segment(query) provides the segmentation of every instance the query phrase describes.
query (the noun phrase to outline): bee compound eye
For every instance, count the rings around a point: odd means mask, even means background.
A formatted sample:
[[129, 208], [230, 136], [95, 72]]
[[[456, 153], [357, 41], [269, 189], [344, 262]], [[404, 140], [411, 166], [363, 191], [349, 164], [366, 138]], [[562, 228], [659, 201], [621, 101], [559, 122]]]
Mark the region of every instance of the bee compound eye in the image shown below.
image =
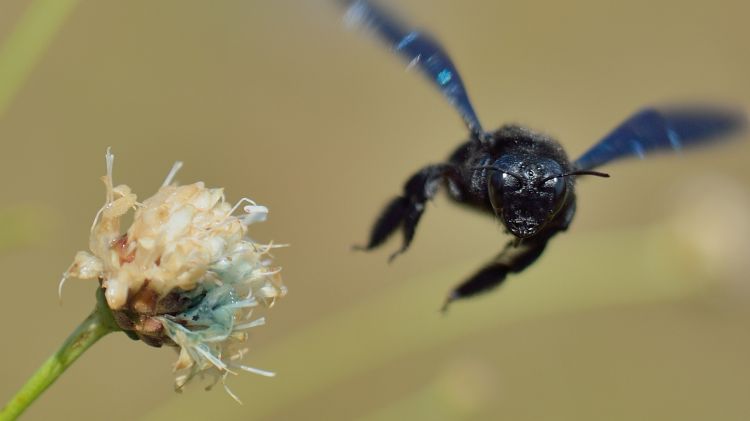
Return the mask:
[[506, 172], [502, 172], [500, 177], [502, 186], [502, 189], [508, 189], [514, 191], [520, 189], [522, 185], [521, 181], [519, 180], [517, 176], [511, 174]]
[[565, 196], [567, 190], [567, 186], [566, 181], [564, 177], [556, 177], [548, 181], [554, 183], [553, 186], [554, 192], [553, 193], [555, 198], [561, 198]]

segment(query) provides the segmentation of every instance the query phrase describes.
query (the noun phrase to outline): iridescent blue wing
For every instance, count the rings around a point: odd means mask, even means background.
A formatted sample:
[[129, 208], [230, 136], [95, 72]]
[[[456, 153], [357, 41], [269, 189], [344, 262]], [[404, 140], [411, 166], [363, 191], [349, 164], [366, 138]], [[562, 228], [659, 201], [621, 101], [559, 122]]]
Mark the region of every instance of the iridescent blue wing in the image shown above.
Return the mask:
[[469, 99], [465, 88], [458, 72], [448, 55], [437, 42], [427, 35], [407, 27], [383, 10], [365, 0], [345, 0], [344, 2], [348, 7], [345, 20], [350, 23], [363, 25], [374, 29], [378, 36], [391, 46], [398, 53], [409, 61], [409, 66], [414, 66], [420, 69], [438, 88], [459, 113], [474, 137], [481, 140], [486, 139], [483, 129]]
[[585, 153], [573, 164], [580, 170], [590, 170], [616, 159], [632, 156], [642, 158], [648, 153], [660, 150], [679, 150], [739, 131], [747, 123], [743, 112], [726, 108], [706, 107], [683, 107], [671, 109], [647, 108], [637, 113], [628, 119]]

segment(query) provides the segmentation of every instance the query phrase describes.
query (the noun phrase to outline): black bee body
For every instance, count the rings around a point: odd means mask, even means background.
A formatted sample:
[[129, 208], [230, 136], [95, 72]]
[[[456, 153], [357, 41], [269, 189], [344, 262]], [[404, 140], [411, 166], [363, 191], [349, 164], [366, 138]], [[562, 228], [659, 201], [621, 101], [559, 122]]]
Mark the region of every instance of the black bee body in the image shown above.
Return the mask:
[[[391, 260], [408, 248], [413, 238], [416, 227], [428, 201], [434, 197], [442, 184], [451, 199], [459, 204], [502, 219], [509, 232], [515, 236], [495, 259], [451, 294], [448, 300], [475, 295], [498, 284], [508, 273], [521, 271], [536, 260], [552, 236], [567, 229], [575, 213], [574, 177], [555, 177], [571, 172], [572, 168], [563, 148], [552, 138], [515, 125], [507, 125], [490, 134], [487, 143], [472, 139], [459, 146], [445, 163], [430, 165], [421, 169], [406, 182], [403, 195], [394, 199], [384, 210], [373, 229], [370, 241], [364, 249], [372, 249], [379, 246], [396, 230], [403, 229], [404, 241], [400, 250], [391, 255]], [[502, 194], [512, 181], [516, 197]], [[498, 168], [507, 168], [508, 172], [498, 171]], [[545, 189], [553, 192], [545, 196]]]
[[365, 0], [341, 0], [348, 6], [347, 19], [351, 22], [363, 24], [375, 30], [376, 34], [429, 78], [463, 119], [469, 131], [469, 140], [457, 148], [446, 162], [426, 166], [407, 180], [402, 194], [387, 205], [373, 227], [368, 243], [359, 249], [371, 250], [383, 244], [390, 235], [399, 230], [403, 232], [403, 245], [390, 259], [407, 250], [428, 201], [434, 197], [442, 184], [453, 201], [498, 218], [513, 237], [496, 257], [470, 278], [457, 286], [449, 295], [444, 310], [452, 300], [471, 296], [499, 285], [509, 273], [520, 272], [534, 262], [543, 252], [550, 238], [569, 227], [575, 213], [576, 205], [574, 186], [576, 176], [584, 175], [609, 176], [594, 169], [611, 161], [629, 156], [643, 157], [648, 153], [661, 150], [678, 150], [737, 131], [745, 125], [744, 113], [724, 108], [708, 107], [646, 108], [627, 119], [575, 161], [570, 161], [560, 144], [552, 138], [517, 125], [506, 125], [494, 132], [484, 132], [456, 68], [438, 42], [421, 32], [408, 29], [394, 18]]

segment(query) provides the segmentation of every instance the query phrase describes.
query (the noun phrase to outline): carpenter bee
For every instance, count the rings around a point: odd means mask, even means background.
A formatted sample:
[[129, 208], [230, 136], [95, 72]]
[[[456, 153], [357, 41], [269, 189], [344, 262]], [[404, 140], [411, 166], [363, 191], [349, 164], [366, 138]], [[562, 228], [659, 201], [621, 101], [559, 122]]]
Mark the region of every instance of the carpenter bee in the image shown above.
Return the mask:
[[520, 272], [531, 265], [542, 253], [551, 238], [569, 227], [576, 210], [575, 183], [577, 177], [585, 175], [609, 177], [594, 169], [613, 160], [630, 156], [642, 157], [651, 152], [661, 150], [677, 150], [737, 131], [745, 125], [744, 113], [726, 108], [706, 106], [645, 108], [627, 119], [575, 161], [570, 161], [561, 145], [553, 138], [518, 125], [506, 125], [490, 132], [483, 130], [456, 68], [439, 43], [425, 33], [410, 29], [385, 11], [366, 0], [344, 1], [347, 8], [346, 21], [367, 27], [431, 80], [462, 118], [469, 131], [469, 139], [458, 147], [446, 162], [425, 166], [407, 180], [402, 194], [388, 203], [374, 224], [367, 245], [354, 247], [365, 251], [381, 246], [389, 236], [400, 229], [403, 234], [403, 245], [391, 256], [390, 261], [408, 249], [426, 205], [443, 186], [452, 200], [491, 215], [499, 220], [513, 237], [498, 255], [479, 271], [455, 288], [447, 297], [443, 310], [453, 301], [486, 292], [502, 283], [508, 274]]

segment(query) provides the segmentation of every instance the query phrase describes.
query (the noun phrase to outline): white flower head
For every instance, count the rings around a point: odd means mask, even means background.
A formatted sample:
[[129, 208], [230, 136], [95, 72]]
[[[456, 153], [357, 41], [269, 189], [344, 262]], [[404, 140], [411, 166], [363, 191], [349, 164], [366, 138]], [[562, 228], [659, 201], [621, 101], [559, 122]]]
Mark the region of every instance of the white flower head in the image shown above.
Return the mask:
[[[265, 220], [269, 209], [245, 198], [233, 206], [226, 202], [221, 188], [206, 188], [202, 182], [180, 186], [171, 182], [182, 164], [177, 162], [156, 194], [140, 203], [127, 185], [114, 186], [112, 178], [113, 156], [108, 150], [106, 155], [107, 173], [102, 179], [106, 187], [106, 201], [95, 217], [89, 241], [90, 252], [80, 251], [60, 282], [60, 288], [67, 278], [97, 279], [104, 290], [107, 303], [120, 327], [130, 335], [154, 346], [168, 345], [178, 347], [180, 355], [175, 365], [177, 390], [181, 389], [194, 375], [210, 372], [223, 381], [228, 374], [243, 370], [269, 376], [274, 374], [239, 364], [246, 351], [242, 346], [247, 337], [247, 329], [264, 324], [265, 318], [252, 319], [252, 310], [258, 306], [269, 307], [286, 292], [279, 275], [280, 268], [270, 267], [270, 251], [279, 245], [255, 243], [247, 237], [248, 224]], [[120, 220], [131, 210], [135, 211], [132, 224], [124, 234], [120, 229]]]

